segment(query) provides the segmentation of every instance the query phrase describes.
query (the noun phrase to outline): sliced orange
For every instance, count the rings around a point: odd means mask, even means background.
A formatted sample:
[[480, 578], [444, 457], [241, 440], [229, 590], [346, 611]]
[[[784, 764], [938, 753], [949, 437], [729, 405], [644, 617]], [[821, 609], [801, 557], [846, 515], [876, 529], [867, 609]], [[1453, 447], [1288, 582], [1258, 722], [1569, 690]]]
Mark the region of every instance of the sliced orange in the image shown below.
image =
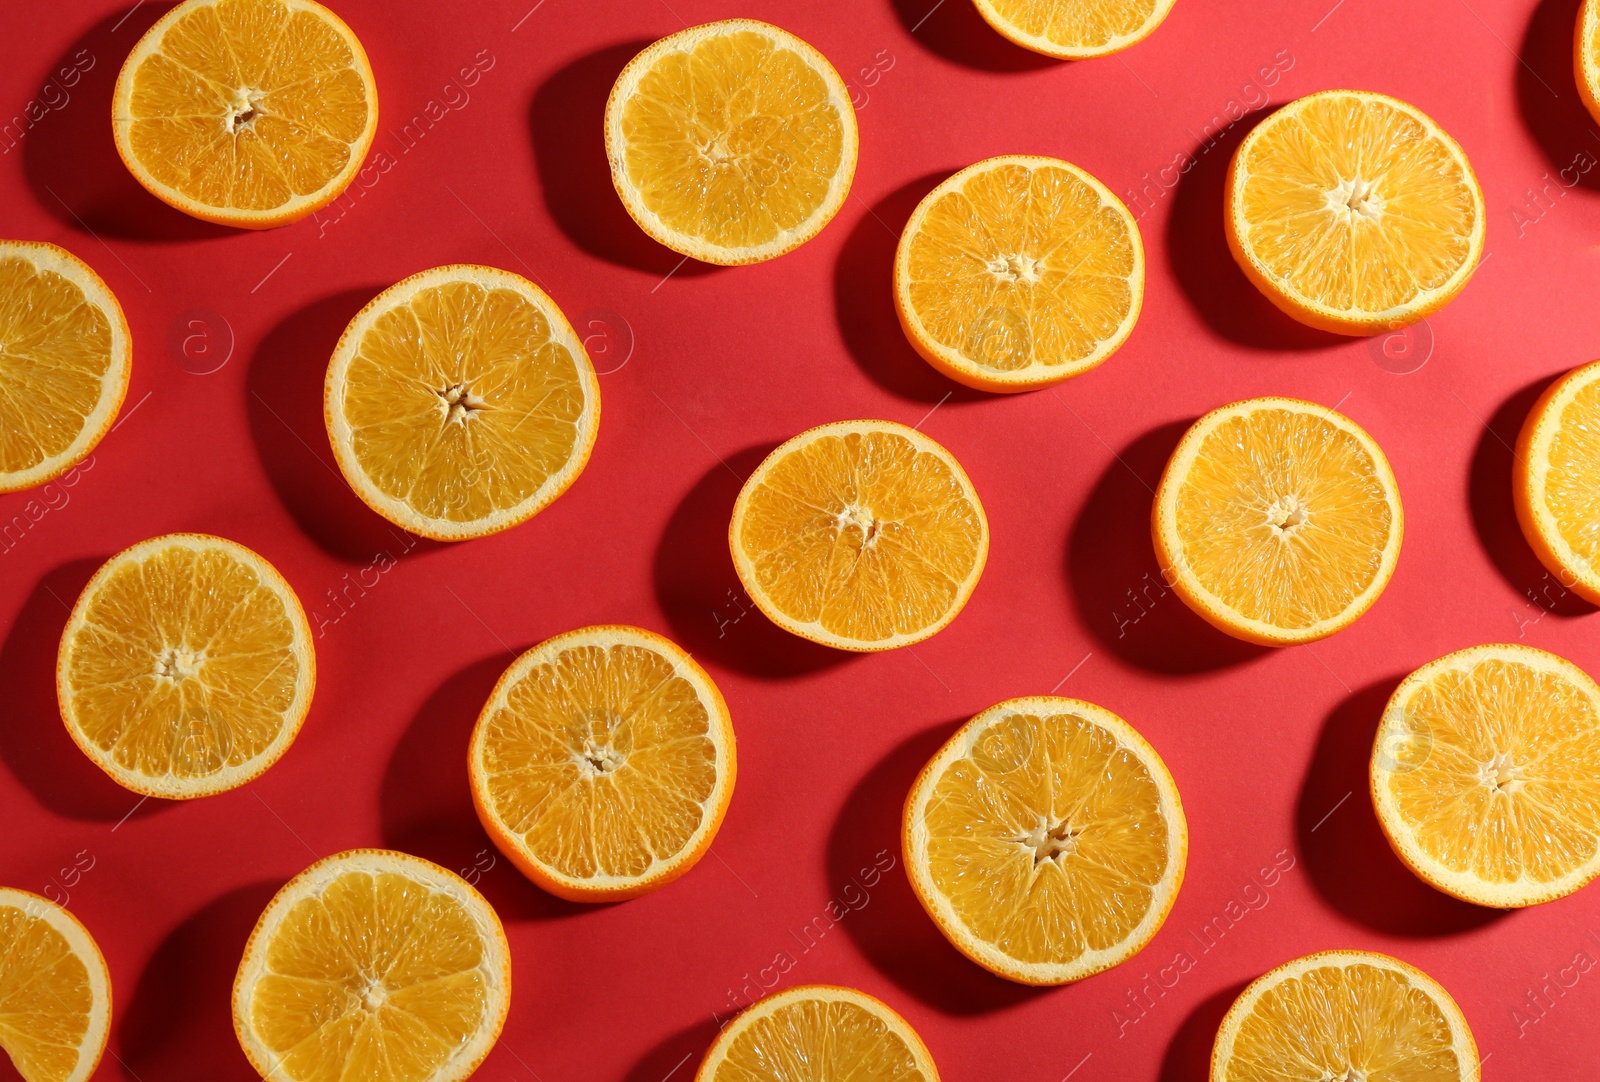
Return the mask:
[[1328, 90], [1303, 97], [1277, 110], [1245, 136], [1232, 161], [1226, 185], [1226, 227], [1231, 250], [1247, 277], [1279, 308], [1302, 323], [1330, 332], [1355, 335], [1379, 334], [1419, 321], [1445, 305], [1466, 285], [1483, 254], [1486, 216], [1482, 192], [1462, 148], [1423, 112], [1404, 102], [1372, 91]]
[[297, 735], [308, 710], [315, 681], [315, 660], [309, 624], [293, 589], [267, 561], [241, 544], [208, 535], [170, 534], [141, 542], [114, 556], [96, 572], [79, 597], [62, 636], [57, 669], [58, 699], [68, 732], [85, 754], [121, 785], [139, 794], [175, 799], [207, 796], [237, 787], [263, 773], [281, 757]]
[[378, 102], [373, 74], [359, 41], [345, 23], [315, 0], [186, 0], [167, 12], [135, 45], [118, 76], [112, 104], [113, 133], [120, 157], [141, 185], [163, 201], [192, 216], [220, 224], [248, 228], [268, 228], [301, 219], [333, 201], [352, 181], [376, 133]]
[[499, 848], [536, 884], [556, 895], [575, 901], [611, 901], [637, 897], [686, 874], [710, 847], [731, 800], [736, 772], [735, 737], [726, 704], [711, 678], [689, 655], [664, 637], [632, 626], [587, 627], [557, 636], [525, 652], [503, 674], [480, 714], [469, 750], [469, 769], [474, 800], [481, 822]]
[[780, 28], [752, 19], [730, 19], [689, 28], [655, 42], [631, 61], [620, 74], [608, 99], [604, 123], [607, 152], [614, 184], [628, 212], [652, 238], [675, 251], [707, 263], [733, 265], [760, 262], [784, 254], [815, 236], [836, 214], [848, 193], [857, 162], [858, 132], [849, 92], [831, 64], [809, 44]]
[[46, 899], [20, 889], [0, 887], [0, 1043], [23, 1082], [86, 1082], [94, 1073], [106, 1047], [112, 1010], [112, 990], [108, 968], [98, 947], [83, 925], [67, 910]]
[[854, 989], [823, 985], [804, 985], [778, 992], [751, 1005], [721, 1031], [701, 1063], [694, 1082], [936, 1082], [940, 1078], [927, 1048], [909, 1024], [885, 1003]]
[[514, 273], [484, 266], [450, 265], [419, 272], [384, 291], [352, 319], [333, 353], [326, 378], [325, 421], [337, 463], [356, 494], [380, 515], [414, 533], [438, 540], [461, 540], [495, 533], [525, 521], [560, 496], [584, 469], [597, 434], [600, 408], [598, 379], [581, 343], [557, 305], [537, 286]]
[[981, 574], [988, 552], [988, 522], [965, 471], [947, 450], [922, 433], [894, 422], [866, 420], [824, 424], [794, 437], [773, 451], [746, 481], [736, 502], [730, 526], [730, 545], [737, 574], [750, 597], [771, 620], [792, 633], [840, 649], [866, 651], [890, 649], [921, 641], [945, 627], [965, 605]]
[[266, 907], [249, 939], [233, 987], [234, 1030], [247, 1057], [261, 1077], [288, 1082], [349, 1082], [356, 1079], [414, 1082], [460, 1082], [473, 1074], [499, 1038], [509, 1007], [511, 988], [510, 950], [500, 920], [486, 900], [460, 877], [423, 859], [393, 851], [358, 848], [320, 860], [287, 883]]
[[957, 731], [923, 768], [905, 804], [902, 842], [908, 877], [925, 910], [955, 948], [983, 967], [1007, 979], [1033, 985], [1059, 985], [1103, 971], [1132, 957], [1154, 937], [1174, 904], [1184, 875], [1189, 834], [1176, 785], [1156, 751], [1124, 720], [1100, 706], [1078, 700], [1043, 696], [1008, 700], [982, 712]]
[[50, 243], [0, 240], [0, 493], [42, 485], [83, 460], [113, 426], [128, 386], [131, 363], [130, 332], [119, 303], [102, 279], [75, 255]]
[[1210, 1082], [1281, 1082], [1286, 1079], [1388, 1082], [1479, 1082], [1480, 1070], [1476, 1047], [1464, 1016], [1446, 990], [1424, 973], [1395, 958], [1373, 952], [1340, 950], [1317, 953], [1286, 963], [1252, 982], [1227, 1012], [1217, 1034], [1210, 1069]]
[[1516, 445], [1513, 489], [1514, 505], [1524, 535], [1544, 566], [1559, 579], [1561, 585], [1595, 604], [1600, 604], [1600, 361], [1577, 368], [1552, 384], [1530, 410]]
[[1144, 254], [1137, 223], [1122, 202], [1098, 180], [1073, 164], [1046, 157], [1013, 155], [988, 159], [962, 170], [938, 186], [916, 208], [901, 235], [894, 267], [894, 288], [900, 321], [912, 345], [932, 366], [964, 385], [991, 391], [1022, 391], [1054, 383], [1093, 368], [1122, 346], [1138, 318], [1144, 290]]
[[1575, 79], [1579, 93], [1591, 116], [1600, 122], [1600, 3], [1595, 0], [1584, 0], [1579, 10], [1574, 38], [1574, 59]]
[[1166, 18], [1176, 0], [975, 0], [978, 11], [993, 28], [1012, 42], [1039, 53], [1063, 59], [1085, 59], [1112, 54], [1143, 40]]
[[1600, 875], [1600, 686], [1573, 663], [1550, 653], [1522, 645], [1483, 645], [1455, 652], [1422, 666], [1400, 683], [1383, 713], [1371, 762], [1371, 792], [1377, 814], [1394, 852], [1421, 878], [1446, 893], [1480, 905], [1508, 908], [1547, 902], [1572, 893]]
[[1396, 567], [1403, 531], [1403, 516], [1397, 485], [1384, 454], [1370, 436], [1347, 417], [1321, 405], [1289, 398], [1265, 397], [1233, 403], [1206, 414], [1189, 429], [1168, 461], [1153, 506], [1153, 539], [1164, 578], [1193, 610], [1222, 631], [1246, 641], [1277, 646], [1316, 641], [1349, 625], [1376, 602]]

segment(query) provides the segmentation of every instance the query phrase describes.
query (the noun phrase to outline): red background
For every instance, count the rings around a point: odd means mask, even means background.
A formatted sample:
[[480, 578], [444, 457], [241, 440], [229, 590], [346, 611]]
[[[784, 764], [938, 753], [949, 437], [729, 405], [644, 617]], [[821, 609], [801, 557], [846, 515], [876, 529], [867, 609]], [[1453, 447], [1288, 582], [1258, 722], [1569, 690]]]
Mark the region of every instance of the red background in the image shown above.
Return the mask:
[[[1333, 946], [1391, 951], [1437, 977], [1463, 1005], [1495, 1079], [1592, 1075], [1600, 973], [1571, 966], [1577, 953], [1600, 960], [1600, 889], [1504, 916], [1432, 892], [1390, 856], [1365, 797], [1365, 765], [1378, 711], [1401, 675], [1466, 644], [1521, 639], [1600, 672], [1595, 616], [1537, 566], [1511, 515], [1509, 443], [1541, 387], [1596, 352], [1600, 136], [1572, 85], [1569, 41], [1578, 0], [1182, 0], [1152, 38], [1118, 57], [1063, 65], [1009, 46], [962, 0], [543, 0], [344, 0], [336, 5], [368, 48], [380, 89], [386, 171], [369, 170], [341, 213], [258, 234], [207, 227], [141, 191], [114, 157], [107, 106], [120, 62], [164, 4], [8, 4], [0, 21], [0, 114], [49, 109], [0, 159], [0, 234], [62, 243], [102, 273], [126, 307], [137, 358], [122, 421], [70, 487], [0, 496], [0, 522], [27, 521], [0, 555], [0, 878], [61, 896], [99, 939], [115, 980], [116, 1016], [101, 1079], [253, 1078], [230, 1030], [228, 988], [249, 928], [275, 889], [315, 858], [358, 845], [400, 847], [460, 870], [490, 863], [467, 793], [464, 748], [476, 712], [513, 652], [585, 623], [632, 622], [667, 633], [696, 654], [726, 693], [740, 738], [739, 788], [711, 854], [688, 877], [643, 900], [596, 908], [555, 901], [500, 860], [478, 882], [504, 919], [514, 949], [515, 993], [506, 1033], [479, 1078], [687, 1079], [735, 990], [786, 949], [796, 960], [781, 982], [845, 982], [887, 999], [921, 1031], [947, 1080], [1202, 1079], [1216, 1022], [1245, 982], [1286, 959]], [[898, 810], [915, 772], [958, 723], [997, 700], [1054, 690], [1105, 704], [1149, 736], [1179, 783], [1192, 830], [1187, 882], [1163, 931], [1136, 960], [1070, 987], [1031, 991], [991, 977], [951, 950], [917, 907], [898, 864]], [[361, 505], [334, 472], [320, 416], [322, 370], [342, 326], [384, 285], [447, 262], [487, 262], [536, 278], [590, 336], [605, 408], [589, 468], [553, 507], [509, 533], [461, 545], [409, 544]], [[137, 803], [73, 749], [57, 717], [51, 674], [67, 607], [100, 561], [138, 539], [177, 530], [217, 532], [252, 546], [281, 568], [321, 627], [317, 697], [299, 741], [268, 775], [233, 793], [185, 804]], [[1469, 288], [1413, 338], [1376, 344], [1304, 331], [1261, 300], [1228, 259], [1220, 221], [1225, 162], [1262, 105], [1339, 85], [1385, 91], [1418, 104], [1463, 143], [1487, 193], [1488, 257]], [[1401, 484], [1409, 526], [1397, 574], [1379, 603], [1351, 629], [1311, 647], [1262, 652], [1221, 637], [1158, 588], [1146, 529], [1151, 486], [1186, 424], [1217, 404], [1264, 393], [1336, 403], [1385, 447]], [[683, 25], [741, 14], [772, 20], [814, 43], [856, 88], [862, 153], [851, 199], [818, 239], [768, 265], [722, 270], [685, 264], [634, 228], [611, 191], [601, 145], [601, 108], [615, 74], [641, 46]], [[936, 376], [905, 344], [890, 305], [892, 245], [914, 203], [952, 170], [1000, 152], [1058, 155], [1086, 167], [1121, 195], [1147, 182], [1148, 293], [1139, 327], [1109, 363], [1054, 390], [1006, 398], [972, 394]], [[922, 646], [850, 657], [790, 638], [741, 605], [724, 529], [741, 478], [778, 442], [813, 424], [856, 416], [918, 423], [963, 461], [987, 507], [994, 545], [985, 577], [959, 620]], [[796, 937], [883, 850], [897, 863], [807, 952]], [[399, 561], [342, 613], [329, 599], [382, 551]], [[447, 112], [413, 148], [393, 134], [432, 100]], [[1205, 954], [1195, 935], [1230, 906], [1244, 917]], [[1126, 997], [1162, 966], [1171, 985], [1140, 1013]], [[46, 86], [75, 61], [94, 64], [63, 94]], [[1293, 865], [1262, 890], [1257, 870], [1275, 859]], [[477, 59], [475, 85], [445, 89]]]

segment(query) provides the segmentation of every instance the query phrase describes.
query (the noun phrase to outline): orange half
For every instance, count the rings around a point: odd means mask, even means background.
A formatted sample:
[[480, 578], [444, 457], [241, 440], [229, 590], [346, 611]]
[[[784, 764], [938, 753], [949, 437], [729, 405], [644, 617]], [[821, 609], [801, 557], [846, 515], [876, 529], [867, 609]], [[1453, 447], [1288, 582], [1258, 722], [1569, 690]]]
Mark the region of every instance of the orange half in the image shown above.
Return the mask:
[[855, 989], [822, 985], [805, 985], [778, 992], [751, 1005], [721, 1031], [703, 1060], [694, 1082], [938, 1082], [939, 1074], [925, 1045], [907, 1021], [881, 1001]]
[[112, 1010], [112, 991], [109, 972], [101, 952], [83, 925], [69, 911], [42, 897], [14, 888], [0, 888], [0, 1044], [24, 1082], [87, 1082], [94, 1075], [107, 1043]]

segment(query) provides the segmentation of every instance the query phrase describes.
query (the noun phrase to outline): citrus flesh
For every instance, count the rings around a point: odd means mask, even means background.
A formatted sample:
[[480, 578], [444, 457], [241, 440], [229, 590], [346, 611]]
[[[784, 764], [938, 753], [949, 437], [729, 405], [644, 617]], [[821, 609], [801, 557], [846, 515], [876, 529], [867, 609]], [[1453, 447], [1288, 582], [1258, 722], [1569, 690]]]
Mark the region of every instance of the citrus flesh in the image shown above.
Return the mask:
[[850, 421], [823, 425], [796, 436], [771, 453], [745, 483], [736, 502], [730, 528], [730, 545], [737, 573], [747, 593], [770, 619], [792, 633], [841, 649], [864, 651], [894, 648], [923, 640], [947, 625], [964, 606], [980, 576], [988, 550], [988, 523], [970, 480], [951, 454], [930, 438], [906, 426], [884, 421]]
[[180, 799], [210, 795], [236, 787], [266, 771], [289, 748], [307, 714], [315, 680], [315, 661], [309, 625], [295, 593], [271, 565], [241, 544], [207, 535], [171, 534], [144, 541], [115, 556], [99, 569], [80, 595], [62, 636], [57, 671], [58, 699], [68, 732], [86, 755], [123, 786], [144, 795]]
[[1371, 763], [1371, 788], [1376, 812], [1393, 849], [1414, 872], [1436, 888], [1473, 903], [1504, 908], [1530, 905], [1569, 895], [1600, 874], [1600, 687], [1576, 665], [1555, 655], [1522, 645], [1484, 645], [1453, 653], [1421, 667], [1398, 686], [1383, 715]]
[[938, 1082], [939, 1075], [925, 1046], [910, 1025], [886, 1004], [856, 989], [810, 984], [779, 992], [750, 1006], [722, 1030], [702, 1061], [695, 1082], [819, 1082], [836, 1079], [854, 1082]]
[[1425, 973], [1383, 954], [1358, 951], [1326, 951], [1291, 961], [1258, 978], [1236, 999], [1219, 1028], [1210, 1068], [1211, 1082], [1279, 1082], [1285, 1078], [1353, 1082], [1477, 1082], [1480, 1076], [1476, 1047], [1464, 1017], [1450, 995]]
[[1600, 361], [1580, 367], [1555, 382], [1533, 406], [1518, 439], [1514, 464], [1513, 501], [1525, 537], [1539, 558], [1561, 584], [1592, 603], [1600, 604]]
[[1398, 489], [1384, 454], [1367, 433], [1343, 415], [1320, 405], [1286, 398], [1258, 398], [1231, 404], [1204, 416], [1190, 428], [1171, 457], [1159, 486], [1153, 510], [1153, 535], [1164, 578], [1199, 615], [1234, 637], [1266, 645], [1286, 645], [1319, 639], [1349, 625], [1378, 599], [1397, 562], [1404, 524]]
[[0, 493], [41, 485], [85, 459], [113, 425], [129, 382], [131, 352], [128, 326], [115, 296], [93, 270], [65, 249], [43, 242], [0, 241]]
[[357, 37], [337, 16], [313, 0], [187, 0], [166, 13], [135, 46], [119, 74], [113, 101], [113, 130], [119, 155], [138, 181], [156, 197], [195, 217], [227, 225], [261, 229], [297, 220], [332, 202], [352, 181], [376, 132], [378, 104], [372, 71]]
[[414, 533], [442, 541], [485, 536], [525, 521], [563, 493], [583, 470], [597, 434], [600, 408], [598, 379], [580, 341], [556, 304], [534, 284], [512, 273], [488, 267], [455, 264], [421, 272], [385, 290], [353, 318], [332, 354], [326, 381], [325, 420], [336, 461], [356, 494], [380, 515]]
[[777, 257], [815, 236], [837, 212], [848, 193], [857, 160], [858, 132], [848, 91], [832, 65], [810, 45], [786, 31], [753, 19], [732, 19], [689, 28], [658, 41], [639, 54], [619, 75], [608, 101], [605, 118], [606, 145], [614, 184], [628, 212], [653, 239], [682, 254], [713, 264], [747, 264]]
[[1153, 32], [1170, 11], [1175, 0], [974, 0], [983, 18], [1005, 38], [1039, 53], [1065, 59], [1085, 59], [1111, 54], [1133, 45]]
[[46, 899], [15, 888], [0, 888], [0, 1043], [23, 1082], [85, 1082], [94, 1074], [107, 1042], [112, 1006], [109, 972], [100, 951], [84, 927], [67, 910]]
[[1584, 0], [1579, 9], [1574, 36], [1574, 70], [1576, 84], [1580, 95], [1591, 116], [1600, 122], [1600, 0]]
[[1236, 261], [1255, 285], [1285, 313], [1318, 329], [1352, 335], [1377, 334], [1416, 322], [1442, 307], [1464, 287], [1482, 255], [1485, 230], [1484, 197], [1463, 151], [1439, 126], [1414, 106], [1383, 95], [1363, 91], [1331, 90], [1302, 97], [1275, 112], [1245, 136], [1232, 162], [1227, 183], [1227, 236]]
[[488, 903], [463, 879], [429, 862], [403, 853], [369, 849], [344, 852], [317, 862], [282, 888], [263, 913], [247, 944], [232, 992], [234, 1027], [244, 1052], [261, 1076], [291, 1082], [459, 1082], [471, 1075], [497, 1041], [508, 1010], [511, 987], [509, 950], [500, 921]]
[[480, 715], [470, 747], [470, 775], [478, 815], [495, 843], [540, 886], [572, 901], [606, 901], [633, 897], [657, 888], [687, 872], [710, 847], [732, 795], [736, 767], [734, 734], [726, 706], [710, 677], [685, 652], [661, 636], [630, 626], [581, 628], [542, 643], [519, 657], [501, 678]]
[[1152, 747], [1121, 718], [1094, 704], [1072, 699], [1037, 697], [1005, 701], [979, 714], [955, 734], [924, 768], [907, 798], [903, 836], [906, 869], [919, 901], [952, 944], [977, 963], [1007, 979], [1038, 985], [1063, 984], [1101, 971], [1132, 957], [1156, 934], [1175, 900], [1186, 868], [1187, 828], [1175, 783]]
[[964, 169], [935, 188], [914, 211], [901, 236], [893, 272], [897, 309], [910, 342], [933, 366], [963, 384], [990, 391], [1023, 391], [1081, 374], [1106, 359], [1129, 335], [1138, 317], [1144, 289], [1144, 255], [1138, 227], [1128, 210], [1100, 181], [1067, 162], [1042, 157], [1008, 156], [989, 159]]

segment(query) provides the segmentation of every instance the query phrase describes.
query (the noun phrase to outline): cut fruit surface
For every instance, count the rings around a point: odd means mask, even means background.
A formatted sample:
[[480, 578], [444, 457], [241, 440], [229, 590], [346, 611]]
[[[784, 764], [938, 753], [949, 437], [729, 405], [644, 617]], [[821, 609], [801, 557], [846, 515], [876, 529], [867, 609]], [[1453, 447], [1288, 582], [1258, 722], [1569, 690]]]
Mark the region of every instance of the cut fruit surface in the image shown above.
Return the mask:
[[262, 1077], [292, 1082], [460, 1082], [470, 1076], [497, 1042], [508, 1011], [511, 991], [510, 951], [500, 921], [491, 906], [463, 879], [421, 858], [393, 851], [362, 849], [337, 854], [312, 865], [282, 888], [263, 913], [249, 939], [233, 987], [233, 1016], [236, 1033], [247, 1058]]
[[895, 261], [894, 282], [897, 310], [909, 341], [929, 363], [959, 383], [990, 391], [1027, 391], [1082, 373], [1102, 362], [1126, 340], [1138, 317], [1144, 291], [1144, 254], [1137, 224], [1125, 206], [1098, 180], [1070, 163], [1045, 157], [1005, 156], [970, 165], [935, 188], [914, 211], [902, 233]]
[[848, 193], [857, 162], [858, 132], [848, 90], [830, 63], [810, 45], [777, 27], [751, 19], [732, 19], [689, 28], [659, 40], [635, 57], [619, 75], [606, 106], [605, 139], [614, 184], [628, 212], [653, 239], [677, 252], [708, 263], [734, 265], [773, 259], [814, 237], [838, 211]]
[[62, 636], [57, 669], [58, 699], [68, 732], [86, 755], [124, 787], [147, 796], [181, 799], [210, 795], [237, 787], [264, 772], [284, 754], [305, 720], [315, 683], [315, 660], [309, 625], [293, 589], [267, 561], [241, 544], [208, 535], [171, 534], [140, 542], [107, 561], [83, 589]]
[[1552, 384], [1532, 408], [1519, 437], [1514, 458], [1513, 498], [1520, 526], [1531, 547], [1564, 588], [1572, 590], [1593, 604], [1600, 604], [1600, 361], [1577, 368]]
[[112, 993], [109, 972], [101, 952], [82, 924], [66, 910], [45, 898], [14, 888], [0, 888], [0, 1043], [23, 1082], [86, 1082], [94, 1073], [107, 1044], [112, 1008]]
[[101, 278], [75, 255], [50, 243], [0, 240], [0, 493], [42, 485], [82, 461], [113, 426], [128, 386], [131, 364], [130, 332], [119, 303]]
[[1575, 79], [1579, 93], [1591, 116], [1600, 122], [1600, 0], [1584, 0], [1580, 7], [1574, 37], [1574, 65]]
[[834, 986], [806, 985], [779, 992], [751, 1005], [723, 1029], [709, 1049], [694, 1082], [830, 1082], [837, 1079], [852, 1082], [938, 1082], [939, 1076], [928, 1050], [910, 1025], [886, 1004], [858, 990]]
[[1391, 697], [1379, 727], [1371, 763], [1371, 792], [1378, 818], [1395, 853], [1422, 879], [1451, 895], [1481, 905], [1508, 908], [1547, 902], [1574, 892], [1600, 874], [1600, 687], [1576, 665], [1555, 655], [1523, 645], [1485, 645], [1459, 651], [1424, 665], [1404, 680]]
[[966, 603], [981, 574], [988, 551], [988, 523], [970, 480], [951, 454], [925, 435], [897, 423], [871, 420], [829, 423], [800, 434], [773, 451], [746, 481], [737, 499], [730, 527], [730, 545], [736, 570], [746, 591], [768, 617], [791, 633], [837, 648], [864, 651], [889, 649], [921, 641], [945, 627]]
[[578, 901], [610, 901], [634, 897], [662, 886], [687, 872], [710, 847], [731, 799], [736, 771], [735, 737], [725, 702], [707, 673], [670, 640], [636, 627], [604, 626], [579, 629], [550, 639], [523, 654], [506, 670], [483, 709], [472, 736], [469, 767], [475, 807], [485, 828], [502, 851], [537, 884], [559, 896]]
[[1373, 605], [1394, 572], [1403, 533], [1403, 517], [1397, 485], [1383, 452], [1366, 432], [1340, 413], [1314, 403], [1273, 397], [1240, 401], [1206, 414], [1190, 428], [1169, 460], [1154, 501], [1152, 533], [1163, 577], [1195, 612], [1218, 628], [1245, 641], [1280, 646], [1317, 640], [1347, 626]]
[[1175, 0], [974, 0], [980, 14], [997, 31], [1012, 42], [1039, 53], [1065, 59], [1085, 59], [1111, 54], [1137, 43], [1154, 31], [1170, 12]]
[[237, 227], [266, 228], [300, 219], [333, 201], [352, 181], [377, 131], [378, 103], [373, 74], [358, 39], [336, 15], [313, 0], [187, 0], [168, 11], [133, 48], [118, 77], [112, 107], [115, 142], [122, 160], [140, 183], [159, 199], [199, 219]]
[[1482, 256], [1485, 231], [1485, 200], [1461, 146], [1419, 109], [1391, 97], [1363, 91], [1329, 90], [1303, 97], [1274, 112], [1246, 135], [1233, 159], [1227, 181], [1226, 233], [1236, 261], [1255, 285], [1283, 311], [1305, 324], [1335, 333], [1363, 335], [1382, 333], [1421, 320], [1447, 303], [1465, 286]]
[[1287, 1079], [1374, 1082], [1476, 1082], [1481, 1077], [1476, 1047], [1464, 1016], [1448, 993], [1428, 975], [1390, 956], [1364, 951], [1327, 951], [1293, 960], [1255, 980], [1237, 999], [1224, 1018], [1215, 1041], [1210, 1072], [1211, 1082], [1282, 1082]]
[[385, 290], [353, 318], [336, 347], [327, 372], [325, 416], [330, 442], [341, 471], [359, 497], [380, 515], [410, 531], [436, 540], [460, 540], [492, 534], [526, 520], [560, 496], [584, 469], [597, 433], [600, 407], [598, 379], [581, 343], [557, 305], [536, 285], [510, 272], [482, 266], [454, 265], [425, 270]]
[[1105, 970], [1135, 955], [1156, 934], [1176, 899], [1186, 864], [1187, 826], [1175, 784], [1155, 750], [1125, 721], [1101, 707], [1074, 699], [1034, 697], [1009, 700], [988, 709], [963, 726], [928, 763], [912, 787], [905, 808], [902, 840], [908, 876], [923, 907], [953, 945], [979, 965], [1010, 980], [1037, 985], [1059, 985]]

